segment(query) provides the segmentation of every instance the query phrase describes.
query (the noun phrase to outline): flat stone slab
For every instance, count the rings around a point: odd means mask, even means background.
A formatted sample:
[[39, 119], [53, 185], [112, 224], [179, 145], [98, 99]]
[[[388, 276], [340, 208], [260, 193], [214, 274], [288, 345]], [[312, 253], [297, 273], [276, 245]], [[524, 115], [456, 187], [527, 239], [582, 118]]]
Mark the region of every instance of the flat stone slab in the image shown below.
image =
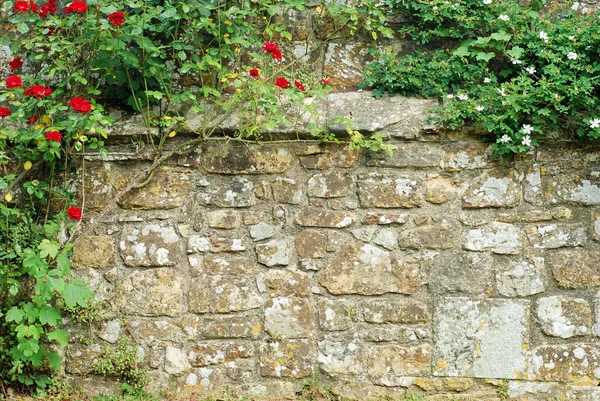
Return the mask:
[[527, 373], [529, 326], [529, 300], [479, 299], [463, 297], [445, 297], [438, 300], [435, 307], [433, 323], [434, 338], [433, 345], [433, 375], [438, 376], [469, 377], [514, 379], [525, 378]]

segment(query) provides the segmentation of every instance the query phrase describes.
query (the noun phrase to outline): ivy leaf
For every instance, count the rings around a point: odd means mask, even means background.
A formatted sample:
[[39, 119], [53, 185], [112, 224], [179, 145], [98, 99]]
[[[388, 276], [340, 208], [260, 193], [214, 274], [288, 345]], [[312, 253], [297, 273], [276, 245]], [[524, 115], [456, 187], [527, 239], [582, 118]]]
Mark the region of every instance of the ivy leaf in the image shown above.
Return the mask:
[[476, 57], [477, 60], [483, 60], [486, 62], [487, 62], [495, 56], [495, 53], [491, 52], [485, 53], [487, 52], [479, 52]]
[[64, 347], [68, 345], [68, 335], [66, 331], [61, 329], [57, 329], [51, 331], [47, 333], [47, 336], [49, 340], [55, 340], [59, 343], [61, 347]]
[[27, 269], [28, 274], [32, 276], [37, 276], [38, 273], [42, 272], [45, 274], [47, 267], [47, 263], [38, 256], [34, 251], [28, 250], [27, 255], [23, 260], [23, 267]]
[[74, 279], [73, 282], [66, 285], [63, 296], [67, 307], [74, 307], [77, 305], [83, 306], [83, 307], [87, 306], [87, 300], [95, 294], [89, 289], [84, 281], [80, 279]]
[[50, 306], [46, 305], [41, 308], [39, 315], [39, 319], [40, 323], [44, 324], [48, 324], [51, 326], [55, 326], [61, 322], [61, 312], [56, 309]]
[[71, 264], [70, 259], [67, 252], [63, 251], [58, 256], [56, 260], [58, 266], [61, 271], [67, 274], [69, 274], [71, 270]]
[[58, 253], [59, 249], [59, 245], [57, 242], [51, 241], [47, 239], [43, 239], [38, 248], [40, 251], [40, 256], [43, 258], [47, 258], [48, 256], [51, 258], [55, 258]]
[[490, 37], [495, 40], [500, 41], [509, 41], [512, 37], [511, 35], [506, 33], [504, 30], [501, 30], [501, 31], [491, 34]]
[[25, 313], [21, 310], [15, 306], [14, 306], [7, 312], [6, 317], [6, 321], [13, 321], [17, 323], [20, 323], [25, 315]]
[[50, 366], [53, 370], [59, 370], [61, 365], [61, 358], [57, 353], [53, 352], [49, 353], [48, 352], [47, 358], [49, 362]]
[[518, 60], [518, 58], [519, 60], [525, 51], [526, 50], [518, 46], [515, 46], [511, 49], [506, 51], [507, 54], [514, 59]]
[[455, 50], [454, 50], [452, 54], [456, 56], [463, 57], [465, 57], [470, 55], [470, 52], [468, 48], [468, 45], [465, 45], [461, 46]]

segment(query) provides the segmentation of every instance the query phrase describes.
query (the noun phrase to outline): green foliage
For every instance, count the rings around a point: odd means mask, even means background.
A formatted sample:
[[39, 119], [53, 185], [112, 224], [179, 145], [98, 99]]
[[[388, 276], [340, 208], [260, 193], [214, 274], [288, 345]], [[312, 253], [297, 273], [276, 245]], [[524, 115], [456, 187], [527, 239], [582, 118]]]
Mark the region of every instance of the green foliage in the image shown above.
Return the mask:
[[146, 370], [140, 366], [137, 355], [137, 348], [135, 344], [131, 344], [128, 339], [124, 338], [119, 340], [115, 346], [105, 346], [103, 352], [98, 358], [95, 368], [95, 372], [100, 375], [117, 377], [123, 381], [122, 388], [123, 392], [129, 394], [135, 394], [143, 391], [144, 386], [147, 380]]
[[496, 149], [500, 154], [525, 153], [538, 144], [536, 139], [546, 134], [559, 132], [574, 133], [581, 137], [594, 139], [600, 137], [600, 64], [597, 58], [597, 50], [600, 45], [600, 22], [596, 16], [585, 15], [569, 8], [544, 13], [532, 6], [520, 6], [518, 2], [494, 1], [485, 4], [480, 0], [468, 0], [449, 3], [442, 1], [403, 1], [389, 0], [389, 4], [404, 15], [410, 22], [400, 31], [423, 43], [434, 40], [445, 48], [429, 52], [421, 51], [400, 59], [388, 52], [374, 52], [379, 59], [365, 69], [364, 85], [374, 88], [377, 97], [386, 93], [413, 96], [436, 97], [444, 100], [445, 104], [437, 113], [437, 123], [452, 129], [471, 124], [483, 132], [493, 133], [496, 137]]

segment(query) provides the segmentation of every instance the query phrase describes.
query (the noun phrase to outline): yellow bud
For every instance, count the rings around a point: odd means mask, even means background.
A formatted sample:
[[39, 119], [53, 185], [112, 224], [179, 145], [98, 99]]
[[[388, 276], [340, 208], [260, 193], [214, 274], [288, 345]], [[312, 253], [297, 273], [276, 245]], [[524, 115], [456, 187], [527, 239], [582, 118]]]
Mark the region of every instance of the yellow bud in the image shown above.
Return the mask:
[[36, 125], [34, 128], [35, 130], [44, 128], [44, 125], [40, 124]]
[[46, 124], [49, 124], [51, 120], [50, 117], [51, 116], [45, 115], [42, 117], [42, 121]]
[[170, 120], [173, 118], [169, 116], [164, 116], [163, 119], [166, 120]]
[[232, 73], [234, 74], [229, 74], [229, 78], [232, 79], [234, 79], [238, 77], [238, 73]]
[[322, 11], [321, 7], [319, 6], [317, 6], [315, 10], [316, 10], [316, 12], [320, 14]]
[[176, 135], [176, 131], [174, 130], [172, 131], [167, 135], [172, 138], [173, 137]]
[[232, 24], [232, 22], [228, 20], [225, 20], [223, 23], [226, 25], [231, 26]]
[[12, 194], [11, 193], [7, 193], [4, 198], [7, 201], [5, 202], [10, 202], [13, 198]]
[[32, 168], [32, 164], [31, 161], [26, 161], [23, 166], [25, 170], [30, 170]]
[[262, 115], [257, 115], [256, 118], [256, 122], [260, 123], [264, 118]]
[[229, 38], [231, 36], [229, 35], [231, 34], [227, 33], [223, 35], [224, 37], [225, 38]]
[[94, 127], [92, 127], [89, 132], [89, 133], [93, 135], [96, 134], [96, 131]]
[[10, 99], [12, 99], [16, 96], [12, 93], [11, 93], [8, 95]]

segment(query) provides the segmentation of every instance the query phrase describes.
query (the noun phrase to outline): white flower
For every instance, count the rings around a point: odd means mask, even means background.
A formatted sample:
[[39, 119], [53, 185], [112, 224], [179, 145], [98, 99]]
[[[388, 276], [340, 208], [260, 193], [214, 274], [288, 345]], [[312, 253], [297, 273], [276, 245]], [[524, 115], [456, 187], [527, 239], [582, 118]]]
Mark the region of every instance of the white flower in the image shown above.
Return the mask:
[[477, 111], [480, 112], [484, 110], [486, 108], [480, 105], [477, 105], [476, 108]]
[[492, 3], [492, 0], [483, 0], [483, 4], [488, 5]]
[[572, 35], [567, 38], [572, 41], [573, 41], [577, 38], [576, 37]]
[[536, 70], [533, 66], [531, 67], [527, 67], [525, 68], [526, 72], [528, 72], [530, 75], [535, 74]]
[[497, 88], [497, 91], [501, 94], [499, 95], [506, 96], [505, 89], [503, 88]]
[[504, 134], [500, 139], [501, 142], [503, 143], [507, 143], [511, 141], [511, 139], [508, 135]]
[[491, 82], [491, 78], [487, 77], [484, 78], [484, 83], [489, 83]]
[[527, 136], [524, 136], [521, 143], [525, 146], [531, 146], [531, 139], [529, 135], [525, 135]]
[[548, 42], [549, 38], [547, 33], [543, 31], [542, 30], [539, 34], [539, 38], [543, 40], [545, 41], [543, 42]]
[[578, 2], [574, 2], [571, 8], [573, 11], [577, 11], [580, 5], [580, 3]]
[[522, 128], [523, 132], [526, 134], [531, 134], [533, 132], [533, 128], [532, 126], [528, 124], [524, 124]]
[[512, 64], [517, 65], [522, 64], [522, 61], [520, 60], [515, 60], [517, 59], [513, 60], [512, 59]]
[[592, 129], [599, 128], [600, 126], [600, 119], [598, 118], [594, 118], [596, 119], [590, 120], [590, 128]]
[[571, 60], [576, 60], [578, 57], [577, 53], [573, 52], [569, 52], [568, 54], [567, 52], [567, 58]]
[[502, 14], [500, 15], [499, 15], [498, 19], [505, 21], [509, 21], [510, 19], [511, 18], [507, 15]]
[[454, 97], [454, 95], [452, 94], [448, 94], [447, 97], [449, 99], [453, 99]]
[[461, 94], [457, 96], [459, 100], [463, 100], [464, 101], [468, 100], [468, 95], [462, 94]]
[[557, 94], [554, 94], [554, 98], [557, 100], [561, 99], [559, 98], [561, 97]]
[[438, 9], [437, 5], [436, 7], [435, 5], [433, 8], [434, 11], [437, 11]]

